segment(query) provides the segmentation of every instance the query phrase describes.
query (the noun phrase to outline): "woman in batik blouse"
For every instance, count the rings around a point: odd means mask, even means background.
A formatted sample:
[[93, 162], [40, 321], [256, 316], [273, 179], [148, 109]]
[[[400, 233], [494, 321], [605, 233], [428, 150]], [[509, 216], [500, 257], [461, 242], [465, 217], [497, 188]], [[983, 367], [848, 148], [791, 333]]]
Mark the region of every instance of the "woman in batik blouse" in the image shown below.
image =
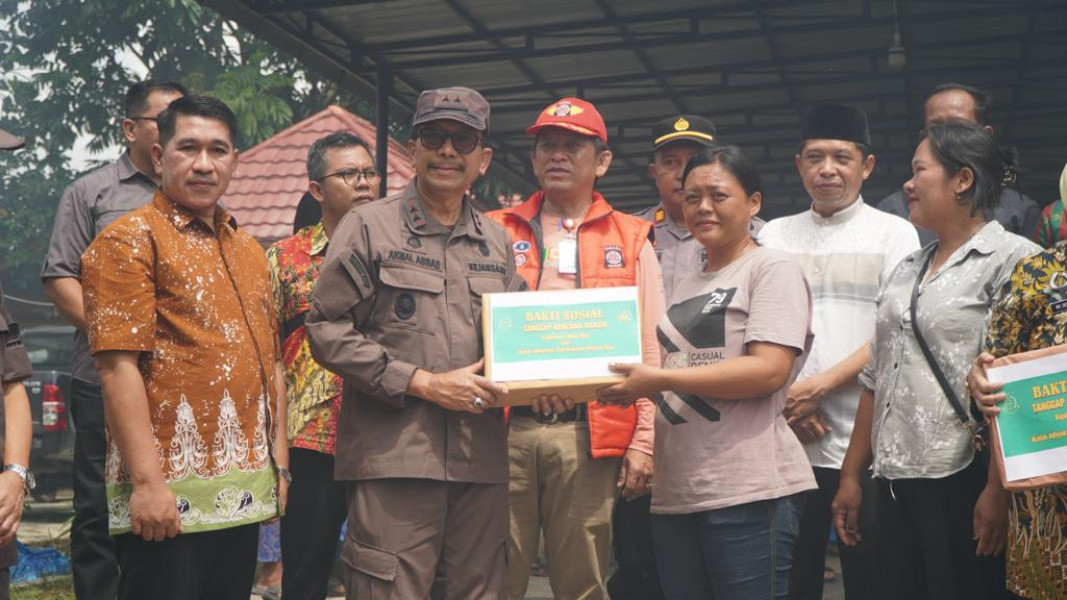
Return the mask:
[[[970, 428], [977, 424], [967, 408], [966, 375], [974, 356], [980, 352], [986, 315], [1020, 259], [1039, 250], [1032, 242], [1008, 232], [991, 218], [1000, 194], [1004, 168], [998, 147], [990, 133], [974, 124], [949, 123], [930, 126], [913, 156], [913, 176], [905, 185], [912, 223], [935, 232], [938, 240], [903, 259], [881, 288], [870, 362], [859, 377], [864, 389], [833, 507], [835, 525], [842, 542], [853, 546], [864, 535], [872, 534], [879, 562], [879, 584], [890, 598], [1003, 598], [1005, 588], [1003, 553], [1008, 498], [997, 477], [988, 477], [988, 463], [973, 449]], [[875, 532], [857, 532], [856, 523], [861, 503], [874, 501]], [[862, 498], [858, 479], [873, 464], [875, 498]], [[929, 349], [933, 364], [923, 355], [922, 340]]]
[[[1067, 287], [1063, 283], [1067, 268], [1067, 244], [1056, 243], [1043, 252], [1021, 261], [1012, 275], [1009, 287], [992, 311], [983, 354], [977, 359], [970, 375], [970, 388], [979, 407], [986, 415], [999, 413], [997, 405], [1006, 398], [1000, 392], [1002, 384], [986, 381], [984, 368], [996, 357], [1067, 344], [1067, 303], [1058, 302], [1067, 297]], [[1067, 486], [1054, 486], [1013, 493], [1009, 502], [1007, 566], [1008, 589], [1021, 597], [1036, 599], [1067, 599]], [[1062, 195], [1067, 199], [1067, 167], [1061, 182]]]

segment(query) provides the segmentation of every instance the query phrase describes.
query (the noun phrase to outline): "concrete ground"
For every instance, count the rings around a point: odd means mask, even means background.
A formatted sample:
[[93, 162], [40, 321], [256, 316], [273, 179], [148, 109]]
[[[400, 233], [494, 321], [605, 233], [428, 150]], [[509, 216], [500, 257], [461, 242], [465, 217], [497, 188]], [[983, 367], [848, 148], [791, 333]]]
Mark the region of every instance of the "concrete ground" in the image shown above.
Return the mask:
[[[31, 502], [29, 510], [25, 511], [18, 535], [21, 541], [35, 545], [54, 545], [67, 553], [69, 549], [69, 539], [70, 519], [72, 512], [69, 490], [62, 492], [56, 502], [45, 503]], [[825, 584], [823, 600], [843, 600], [844, 596], [839, 559], [834, 553], [828, 553], [827, 564], [837, 574], [834, 581]], [[555, 600], [549, 582], [546, 577], [532, 577], [524, 600]], [[260, 596], [250, 596], [250, 600], [260, 600]], [[332, 600], [344, 600], [340, 595]]]
[[[844, 600], [844, 596], [839, 557], [834, 553], [827, 553], [827, 566], [833, 569], [836, 575], [834, 581], [824, 584], [823, 600]], [[555, 600], [547, 577], [531, 577], [525, 600]]]

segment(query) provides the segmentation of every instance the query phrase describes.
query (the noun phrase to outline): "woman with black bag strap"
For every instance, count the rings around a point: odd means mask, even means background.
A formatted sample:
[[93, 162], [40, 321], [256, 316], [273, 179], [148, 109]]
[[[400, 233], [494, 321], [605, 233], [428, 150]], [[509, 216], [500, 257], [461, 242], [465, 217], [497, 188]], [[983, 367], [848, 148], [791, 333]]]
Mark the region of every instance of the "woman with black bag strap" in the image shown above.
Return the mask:
[[[970, 414], [965, 374], [981, 349], [986, 316], [1018, 261], [1040, 249], [1034, 243], [1008, 232], [990, 218], [998, 200], [1004, 170], [1002, 155], [990, 133], [977, 125], [961, 123], [931, 124], [912, 158], [913, 177], [905, 185], [912, 222], [936, 233], [938, 240], [904, 259], [883, 286], [879, 294], [876, 330], [869, 364], [859, 377], [864, 391], [833, 507], [835, 526], [844, 544], [858, 542], [855, 521], [862, 502], [874, 502], [876, 527], [873, 533], [879, 569], [879, 585], [887, 599], [977, 599], [1006, 597], [1003, 553], [1008, 497], [996, 477], [989, 478], [982, 434], [983, 418]], [[873, 463], [876, 498], [862, 498], [857, 478]]]

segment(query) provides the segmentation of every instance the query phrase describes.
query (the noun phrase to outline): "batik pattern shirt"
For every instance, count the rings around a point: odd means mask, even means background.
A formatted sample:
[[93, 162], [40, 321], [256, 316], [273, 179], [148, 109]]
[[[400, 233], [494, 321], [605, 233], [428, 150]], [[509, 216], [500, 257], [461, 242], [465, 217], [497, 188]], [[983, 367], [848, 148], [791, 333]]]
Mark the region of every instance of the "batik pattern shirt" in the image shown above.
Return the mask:
[[[942, 478], [965, 469], [975, 458], [968, 433], [925, 358], [913, 330], [910, 307], [913, 287], [924, 265], [928, 263], [939, 247], [936, 243], [906, 257], [888, 278], [879, 296], [876, 330], [871, 347], [871, 359], [859, 376], [860, 384], [875, 393], [871, 438], [874, 475], [885, 479]], [[965, 377], [976, 355], [980, 352], [986, 315], [1020, 259], [1040, 249], [1026, 238], [1006, 232], [998, 222], [990, 222], [957, 249], [937, 271], [928, 275], [920, 287], [916, 310], [919, 328], [934, 357], [960, 400], [967, 398]]]
[[[92, 354], [107, 351], [138, 352], [156, 452], [162, 474], [176, 497], [184, 533], [216, 530], [262, 521], [278, 515], [270, 413], [276, 397], [275, 364], [278, 352], [269, 276], [264, 252], [250, 236], [232, 227], [226, 212], [216, 208], [214, 230], [158, 191], [152, 202], [115, 221], [98, 236], [82, 258], [82, 274], [87, 328]], [[110, 533], [115, 534], [130, 531], [129, 501], [133, 483], [116, 441], [110, 438], [105, 466]]]
[[288, 401], [288, 439], [291, 446], [334, 455], [340, 401], [341, 379], [318, 364], [312, 357], [307, 338], [307, 328], [303, 321], [311, 306], [314, 288], [326, 251], [328, 239], [320, 222], [274, 244], [267, 251], [274, 301], [283, 338], [281, 344]]
[[[992, 311], [985, 349], [996, 357], [1067, 344], [1067, 247], [1061, 244], [1021, 261], [1012, 274], [1009, 287]], [[1067, 485], [1035, 489], [1012, 494], [1009, 506], [1008, 567], [1008, 589], [1018, 595], [1033, 599], [1067, 598]]]

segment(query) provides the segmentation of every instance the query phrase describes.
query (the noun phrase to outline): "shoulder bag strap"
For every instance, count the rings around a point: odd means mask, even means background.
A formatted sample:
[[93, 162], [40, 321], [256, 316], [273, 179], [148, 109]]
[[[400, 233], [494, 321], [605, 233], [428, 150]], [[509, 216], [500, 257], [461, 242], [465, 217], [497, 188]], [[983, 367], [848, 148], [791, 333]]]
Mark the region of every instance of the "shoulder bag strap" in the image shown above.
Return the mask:
[[917, 304], [921, 284], [934, 255], [932, 253], [924, 262], [915, 281], [911, 295], [910, 312], [912, 329], [917, 342], [939, 385], [953, 408], [957, 416], [968, 430], [972, 438], [972, 444], [978, 452], [984, 448], [984, 440], [979, 433], [976, 424], [972, 421], [955, 392], [949, 383], [946, 376], [930, 350], [920, 330], [917, 317]]

